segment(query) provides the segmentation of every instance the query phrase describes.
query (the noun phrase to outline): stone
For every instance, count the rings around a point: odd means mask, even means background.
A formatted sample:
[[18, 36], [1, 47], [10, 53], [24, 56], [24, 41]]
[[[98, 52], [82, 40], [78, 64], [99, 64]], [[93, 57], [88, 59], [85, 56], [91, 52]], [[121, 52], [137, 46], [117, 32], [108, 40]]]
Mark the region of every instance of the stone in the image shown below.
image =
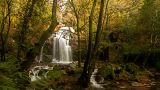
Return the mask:
[[131, 84], [132, 86], [141, 87], [145, 85], [142, 83], [136, 82], [132, 82]]

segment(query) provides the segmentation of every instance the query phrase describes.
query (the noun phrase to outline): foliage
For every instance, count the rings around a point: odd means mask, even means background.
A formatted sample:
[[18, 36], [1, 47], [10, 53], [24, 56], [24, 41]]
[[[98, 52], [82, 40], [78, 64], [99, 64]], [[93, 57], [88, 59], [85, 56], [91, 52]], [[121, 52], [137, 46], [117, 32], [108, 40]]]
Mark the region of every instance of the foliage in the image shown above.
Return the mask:
[[0, 75], [1, 73], [0, 78], [0, 84], [1, 82], [0, 86], [1, 90], [18, 90], [26, 87], [30, 81], [29, 77], [28, 77], [27, 73], [23, 72], [19, 72], [19, 63], [18, 65], [17, 60], [14, 56], [10, 55], [7, 55], [6, 60], [6, 62], [1, 62], [0, 65]]
[[[35, 89], [39, 90], [48, 88], [59, 89], [54, 86], [55, 83], [54, 80], [58, 80], [64, 73], [63, 71], [57, 68], [48, 72], [46, 71], [41, 71], [40, 74], [48, 73], [47, 75], [48, 79], [43, 79], [36, 82], [30, 82], [27, 71], [19, 71], [23, 68], [19, 66], [23, 61], [32, 62], [35, 55], [39, 53], [39, 49], [44, 42], [52, 32], [52, 27], [48, 29], [48, 28], [51, 23], [52, 11], [52, 4], [50, 0], [0, 0], [0, 53], [0, 57], [4, 53], [6, 61], [4, 62], [0, 62], [0, 90], [15, 90], [19, 89], [23, 90], [27, 87], [29, 89]], [[108, 6], [105, 2], [104, 16], [102, 18], [102, 24], [97, 29], [98, 19], [98, 14], [100, 11], [100, 0], [98, 0], [94, 12], [92, 20], [93, 22], [92, 29], [93, 38], [97, 37], [96, 36], [96, 32], [102, 27], [103, 32], [100, 39], [94, 44], [101, 43], [96, 47], [98, 47], [97, 52], [94, 56], [97, 58], [101, 59], [107, 54], [107, 50], [104, 50], [109, 47], [109, 54], [112, 54], [116, 60], [118, 55], [126, 55], [128, 56], [133, 54], [134, 59], [139, 55], [149, 59], [140, 58], [136, 61], [144, 63], [150, 63], [148, 64], [143, 64], [143, 68], [148, 65], [150, 68], [154, 68], [160, 71], [160, 61], [158, 57], [156, 57], [160, 51], [160, 0], [109, 0]], [[77, 56], [83, 57], [81, 58], [86, 60], [87, 54], [87, 50], [89, 37], [89, 15], [91, 11], [92, 5], [92, 0], [69, 0], [66, 4], [66, 9], [63, 14], [63, 23], [67, 26], [77, 27], [76, 32], [74, 34], [73, 41], [79, 40], [80, 45], [78, 50], [76, 47], [77, 43], [73, 49], [74, 60], [78, 60]], [[133, 60], [129, 60], [126, 62], [123, 62], [121, 66], [118, 61], [114, 63], [108, 63], [104, 66], [99, 69], [99, 74], [106, 79], [121, 80], [137, 80], [142, 77], [139, 77], [144, 74], [149, 75], [149, 73], [144, 73], [148, 71], [143, 71], [139, 66], [135, 65]], [[117, 33], [113, 36], [118, 40], [112, 43], [109, 37], [111, 33]], [[111, 51], [115, 49], [116, 45], [122, 47], [122, 51], [113, 53]], [[75, 77], [79, 76], [82, 71], [82, 67], [78, 70], [75, 70]], [[28, 13], [28, 9], [32, 6], [32, 2], [37, 1], [34, 5], [32, 13]], [[2, 38], [6, 39], [5, 49], [3, 53], [2, 50], [2, 44], [3, 46]], [[18, 51], [20, 45], [24, 49], [20, 56], [17, 55]], [[54, 16], [61, 19], [61, 12], [57, 10], [59, 12]], [[22, 44], [18, 41], [24, 37], [24, 41]], [[48, 56], [46, 61], [50, 62], [51, 59]], [[25, 35], [20, 36], [21, 30]], [[92, 39], [92, 43], [97, 39]], [[100, 54], [105, 54], [102, 58]], [[154, 62], [154, 66], [150, 64]], [[26, 18], [24, 18], [29, 15], [32, 15]], [[32, 85], [28, 86], [29, 82]], [[58, 88], [63, 90], [63, 87]], [[21, 29], [25, 27], [24, 31]], [[9, 4], [8, 1], [12, 1]], [[57, 8], [61, 8], [58, 5]], [[58, 22], [54, 22], [55, 25]], [[79, 34], [77, 39], [77, 33]], [[127, 63], [130, 61], [132, 63]], [[9, 8], [7, 5], [10, 5]]]
[[48, 79], [50, 79], [50, 80], [59, 78], [63, 73], [61, 70], [51, 70], [53, 71], [49, 71], [47, 74]]
[[15, 81], [17, 85], [17, 89], [18, 88], [22, 89], [27, 87], [29, 85], [30, 81], [30, 79], [27, 73], [25, 72], [18, 72], [14, 74], [14, 79], [15, 77], [14, 83]]
[[0, 77], [0, 81], [1, 85], [0, 83], [0, 89], [3, 90], [18, 90], [18, 88], [16, 88], [16, 85], [12, 79], [5, 76], [6, 75], [1, 74]]
[[27, 86], [28, 90], [32, 89], [39, 90], [44, 90], [48, 85], [49, 84], [47, 80], [41, 79], [43, 80], [39, 80], [35, 82], [32, 82], [30, 87], [28, 87]]
[[145, 69], [140, 68], [140, 67], [133, 63], [128, 63], [125, 65], [113, 64], [109, 63], [111, 64], [107, 64], [103, 66], [99, 69], [98, 74], [99, 75], [105, 79], [106, 80], [122, 80], [133, 81], [137, 81], [142, 79], [138, 79], [145, 75], [146, 76], [153, 76], [153, 74], [147, 70]]
[[115, 77], [115, 72], [113, 72], [117, 69], [121, 69], [119, 68], [121, 67], [114, 64], [108, 64], [104, 66], [99, 69], [99, 73], [97, 73], [106, 79], [114, 79]]
[[44, 77], [40, 80], [35, 81], [30, 84], [27, 88], [29, 89], [33, 89], [34, 88], [35, 90], [39, 90], [50, 89], [48, 88], [53, 89], [54, 89], [54, 88], [58, 90], [61, 90], [62, 87], [56, 86], [56, 82], [54, 81], [58, 81], [61, 76], [65, 74], [64, 73], [61, 69], [60, 71], [60, 68], [55, 67], [54, 69], [47, 72], [44, 72], [45, 75], [46, 73], [46, 77]]

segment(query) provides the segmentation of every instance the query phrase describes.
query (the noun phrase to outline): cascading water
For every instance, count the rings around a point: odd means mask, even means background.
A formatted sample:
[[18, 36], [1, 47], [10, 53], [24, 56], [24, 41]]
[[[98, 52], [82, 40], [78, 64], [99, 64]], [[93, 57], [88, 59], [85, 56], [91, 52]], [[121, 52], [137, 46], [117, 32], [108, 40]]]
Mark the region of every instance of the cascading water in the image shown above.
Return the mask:
[[69, 44], [70, 30], [71, 32], [70, 28], [73, 30], [71, 27], [62, 27], [57, 33], [56, 31], [56, 35], [53, 40], [53, 58], [52, 62], [55, 63], [53, 62], [58, 63], [71, 63], [72, 61], [72, 53], [71, 46]]
[[96, 75], [98, 71], [98, 69], [94, 69], [94, 70], [91, 76], [90, 81], [92, 84], [92, 86], [98, 89], [103, 89], [103, 85], [102, 87], [100, 84], [99, 85], [95, 79]]
[[[44, 66], [36, 66], [32, 68], [29, 72], [29, 76], [31, 79], [31, 81], [37, 81], [35, 80], [40, 79], [42, 78], [38, 76], [38, 75], [40, 71], [40, 70], [44, 69], [45, 70], [52, 70], [53, 68], [54, 67]], [[45, 73], [47, 74], [49, 72]], [[45, 76], [46, 77], [46, 74]]]
[[[71, 27], [63, 27], [59, 29], [59, 31], [51, 35], [48, 39], [49, 40], [46, 40], [41, 49], [41, 51], [39, 56], [36, 56], [35, 60], [39, 63], [46, 62], [46, 58], [42, 56], [45, 56], [43, 55], [48, 56], [46, 55], [50, 56], [52, 54], [52, 60], [51, 58], [49, 59], [53, 62], [51, 63], [69, 64], [72, 63], [73, 59], [72, 61], [72, 52], [70, 44], [69, 46], [69, 41], [71, 32], [73, 33], [75, 32], [73, 28]], [[29, 76], [31, 79], [31, 81], [34, 81], [38, 79], [42, 79], [41, 78], [38, 74], [39, 74], [40, 70], [47, 69], [45, 70], [52, 70], [53, 68], [53, 66], [49, 66], [43, 65], [37, 66], [37, 65], [33, 67], [29, 72]], [[59, 0], [60, 10], [61, 14], [58, 20], [59, 20], [60, 26], [63, 22], [63, 13], [65, 13], [65, 8], [66, 10], [65, 4], [66, 4], [68, 0]], [[52, 48], [48, 48], [46, 49], [45, 45], [49, 45], [47, 44], [52, 45], [53, 43], [53, 47]], [[52, 53], [49, 53], [47, 52], [47, 54], [43, 52], [45, 51], [51, 51], [47, 49], [52, 49]], [[47, 71], [44, 76], [46, 79], [47, 77], [47, 75], [48, 71]], [[47, 42], [49, 42], [54, 42], [51, 44]], [[52, 1], [51, 3], [53, 3]]]
[[[74, 33], [74, 29], [71, 27], [61, 27], [59, 31], [51, 35], [48, 39], [49, 42], [53, 42], [52, 45], [53, 43], [52, 49], [52, 53], [49, 54], [49, 55], [52, 54], [52, 63], [58, 63], [67, 64], [72, 63], [73, 59], [72, 61], [72, 50], [70, 44], [69, 46], [69, 41], [71, 32]], [[46, 45], [46, 40], [41, 49], [41, 51], [39, 56], [39, 60], [36, 56], [36, 61], [40, 63], [40, 62], [44, 61], [42, 62], [45, 62], [45, 58], [43, 58], [44, 54], [46, 56], [48, 55], [46, 54], [43, 52], [46, 48], [43, 47]]]

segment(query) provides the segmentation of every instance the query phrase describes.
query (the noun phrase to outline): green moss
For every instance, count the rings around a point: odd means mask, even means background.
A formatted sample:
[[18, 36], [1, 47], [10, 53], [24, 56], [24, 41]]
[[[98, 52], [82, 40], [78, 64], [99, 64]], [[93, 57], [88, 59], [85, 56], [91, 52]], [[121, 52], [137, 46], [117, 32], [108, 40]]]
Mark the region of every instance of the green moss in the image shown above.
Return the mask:
[[111, 64], [107, 64], [107, 65], [100, 68], [98, 74], [99, 72], [99, 76], [100, 75], [106, 79], [110, 79], [108, 78], [113, 79], [115, 78], [115, 72], [114, 74], [115, 66]]
[[63, 71], [59, 70], [51, 70], [53, 71], [49, 71], [47, 74], [47, 78], [52, 80], [55, 79], [56, 79], [63, 75]]
[[141, 78], [143, 76], [148, 76], [146, 77], [153, 76], [152, 73], [147, 70], [145, 70], [141, 68], [135, 64], [133, 63], [128, 63], [124, 65], [114, 64], [106, 64], [106, 65], [101, 67], [98, 71], [98, 75], [99, 75], [105, 79], [106, 80], [110, 79], [111, 80], [121, 80], [134, 81], [138, 81], [140, 77]]
[[43, 90], [47, 89], [48, 90], [50, 88], [52, 88], [54, 90], [63, 90], [62, 87], [56, 86], [56, 80], [57, 80], [65, 73], [61, 70], [59, 69], [61, 68], [56, 67], [52, 70], [47, 72], [41, 72], [42, 75], [43, 73], [43, 75], [47, 73], [47, 78], [43, 78], [39, 80], [35, 81], [30, 84], [31, 85], [27, 87], [28, 89], [29, 90], [33, 89], [38, 90]]

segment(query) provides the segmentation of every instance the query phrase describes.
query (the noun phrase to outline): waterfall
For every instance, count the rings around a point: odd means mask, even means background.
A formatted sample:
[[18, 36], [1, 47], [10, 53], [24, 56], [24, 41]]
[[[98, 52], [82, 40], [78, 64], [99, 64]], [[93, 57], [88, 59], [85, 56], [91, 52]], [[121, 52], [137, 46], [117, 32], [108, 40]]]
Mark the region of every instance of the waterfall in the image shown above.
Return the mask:
[[55, 63], [71, 63], [72, 61], [72, 53], [71, 46], [69, 44], [70, 34], [70, 30], [69, 32], [70, 27], [63, 27], [57, 32], [56, 33], [55, 37], [52, 38], [54, 38], [53, 41], [53, 57], [52, 62]]
[[[29, 72], [29, 76], [31, 79], [31, 81], [35, 81], [39, 79], [40, 79], [42, 78], [38, 75], [40, 71], [40, 70], [44, 69], [45, 70], [53, 70], [53, 67], [47, 66], [36, 66], [32, 68]], [[46, 74], [49, 72], [46, 72], [45, 76], [46, 78]]]
[[[51, 54], [47, 53], [50, 55], [52, 54], [52, 63], [58, 63], [67, 64], [72, 63], [73, 59], [72, 61], [72, 50], [70, 45], [69, 44], [70, 36], [71, 32], [74, 33], [74, 29], [71, 27], [64, 27], [60, 28], [58, 32], [52, 34], [47, 40], [48, 40], [47, 42], [52, 42], [51, 46], [52, 45], [53, 45], [51, 49], [52, 51], [52, 53]], [[35, 59], [36, 61], [40, 63], [40, 62], [45, 61], [45, 58], [42, 57], [45, 55], [47, 56], [47, 54], [43, 52], [46, 48], [44, 48], [46, 44], [46, 41], [45, 42], [42, 46], [39, 57], [38, 59], [38, 55]]]
[[95, 79], [96, 75], [98, 71], [98, 69], [94, 69], [94, 70], [91, 76], [90, 81], [92, 84], [92, 86], [98, 89], [103, 89], [103, 85], [102, 87], [100, 84], [99, 85]]
[[45, 42], [42, 46], [40, 53], [40, 56], [38, 62], [40, 63], [43, 59], [43, 50]]

